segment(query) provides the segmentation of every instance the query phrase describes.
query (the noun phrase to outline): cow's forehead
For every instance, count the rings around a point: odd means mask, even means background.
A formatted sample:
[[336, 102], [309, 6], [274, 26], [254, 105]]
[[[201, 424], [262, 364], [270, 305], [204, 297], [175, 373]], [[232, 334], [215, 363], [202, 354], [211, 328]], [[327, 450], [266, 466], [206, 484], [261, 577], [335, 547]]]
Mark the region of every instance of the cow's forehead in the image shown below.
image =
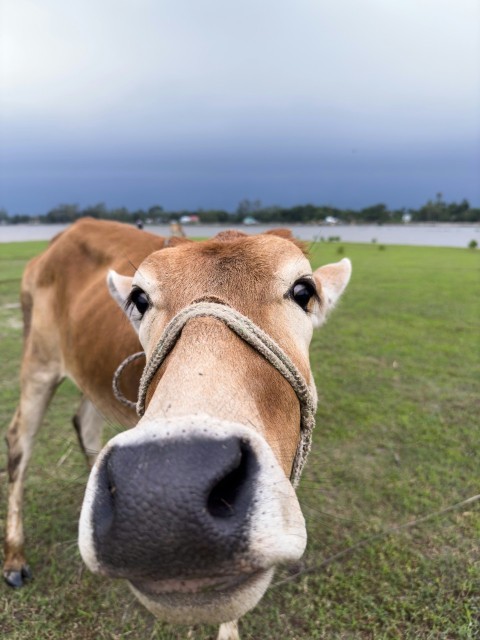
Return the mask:
[[138, 275], [138, 282], [155, 287], [159, 287], [163, 293], [178, 297], [187, 302], [199, 296], [208, 294], [226, 297], [231, 300], [242, 299], [258, 300], [270, 295], [280, 286], [289, 286], [294, 279], [311, 272], [309, 263], [300, 248], [289, 240], [274, 236], [259, 235], [243, 237], [226, 242], [213, 239], [208, 241], [185, 243], [170, 249], [165, 249], [152, 254], [141, 264]]

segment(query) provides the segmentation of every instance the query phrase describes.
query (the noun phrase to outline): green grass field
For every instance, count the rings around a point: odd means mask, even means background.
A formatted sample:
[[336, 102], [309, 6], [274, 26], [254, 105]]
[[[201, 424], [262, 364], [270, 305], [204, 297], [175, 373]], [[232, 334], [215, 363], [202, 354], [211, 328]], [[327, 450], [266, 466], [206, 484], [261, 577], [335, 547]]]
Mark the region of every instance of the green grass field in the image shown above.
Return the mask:
[[[311, 355], [320, 398], [314, 446], [299, 492], [309, 530], [309, 547], [303, 562], [293, 569], [278, 572], [277, 585], [241, 623], [241, 640], [388, 640], [480, 639], [480, 501], [472, 502], [403, 529], [397, 527], [449, 507], [480, 493], [480, 252], [458, 249], [387, 247], [382, 250], [376, 245], [344, 245], [345, 254], [352, 258], [354, 273], [346, 295], [327, 325], [315, 335]], [[36, 579], [18, 593], [0, 586], [0, 637], [5, 640], [42, 639], [74, 640], [123, 639], [147, 640], [214, 639], [216, 629], [203, 627], [188, 629], [158, 623], [138, 605], [124, 583], [99, 579], [83, 568], [76, 545], [77, 522], [87, 473], [70, 420], [80, 396], [71, 384], [64, 384], [55, 398], [37, 442], [27, 485], [26, 522], [28, 558]], [[21, 334], [20, 311], [16, 303], [21, 273], [26, 260], [40, 251], [46, 243], [0, 244], [0, 423], [4, 431], [17, 403]], [[311, 246], [314, 266], [341, 258], [339, 244], [321, 243]], [[0, 505], [0, 522], [4, 525], [6, 481], [5, 462], [1, 462], [3, 495]], [[308, 570], [297, 578], [291, 573]]]

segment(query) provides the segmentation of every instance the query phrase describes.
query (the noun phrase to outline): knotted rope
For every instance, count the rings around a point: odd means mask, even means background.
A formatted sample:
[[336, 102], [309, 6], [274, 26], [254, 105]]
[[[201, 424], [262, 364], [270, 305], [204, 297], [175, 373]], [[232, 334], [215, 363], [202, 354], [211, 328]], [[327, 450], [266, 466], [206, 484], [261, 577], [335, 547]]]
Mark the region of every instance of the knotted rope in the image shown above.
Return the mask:
[[113, 381], [113, 390], [116, 398], [127, 406], [135, 407], [138, 415], [143, 416], [145, 412], [145, 401], [149, 386], [157, 372], [175, 345], [186, 323], [193, 318], [212, 317], [221, 321], [242, 339], [264, 357], [290, 384], [298, 397], [301, 415], [300, 438], [291, 472], [291, 481], [294, 487], [297, 486], [311, 446], [312, 431], [315, 425], [316, 399], [297, 367], [276, 342], [250, 319], [224, 303], [205, 301], [195, 302], [181, 310], [167, 325], [158, 343], [145, 367], [139, 385], [137, 405], [125, 398], [118, 388], [119, 377], [126, 365], [146, 354], [140, 352], [129, 356], [116, 370]]

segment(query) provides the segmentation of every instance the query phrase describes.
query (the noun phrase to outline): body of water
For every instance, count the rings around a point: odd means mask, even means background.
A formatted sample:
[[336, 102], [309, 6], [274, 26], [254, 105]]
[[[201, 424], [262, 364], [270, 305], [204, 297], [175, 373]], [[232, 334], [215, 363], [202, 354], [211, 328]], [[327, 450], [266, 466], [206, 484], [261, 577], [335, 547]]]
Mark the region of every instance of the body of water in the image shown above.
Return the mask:
[[[471, 240], [476, 240], [480, 246], [480, 224], [472, 225], [439, 224], [397, 225], [343, 225], [331, 226], [309, 225], [257, 225], [248, 227], [241, 225], [206, 225], [184, 226], [186, 236], [197, 236], [210, 237], [227, 228], [235, 228], [250, 234], [260, 233], [279, 226], [285, 226], [292, 229], [295, 236], [301, 239], [309, 241], [324, 239], [334, 236], [339, 237], [344, 242], [370, 243], [374, 240], [381, 244], [456, 247], [467, 247]], [[48, 240], [67, 227], [67, 225], [6, 225], [0, 227], [0, 242], [9, 242], [35, 240]], [[157, 235], [170, 236], [169, 225], [158, 226], [147, 226], [146, 230]]]

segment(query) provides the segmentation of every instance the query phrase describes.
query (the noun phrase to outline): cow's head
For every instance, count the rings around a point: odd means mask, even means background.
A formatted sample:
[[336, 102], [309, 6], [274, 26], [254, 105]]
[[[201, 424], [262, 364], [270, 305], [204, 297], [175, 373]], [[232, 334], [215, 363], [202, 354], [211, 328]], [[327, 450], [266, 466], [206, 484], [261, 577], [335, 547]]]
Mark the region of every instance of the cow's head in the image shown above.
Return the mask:
[[[176, 622], [222, 622], [238, 618], [259, 601], [271, 581], [275, 565], [300, 559], [306, 544], [305, 524], [290, 478], [300, 436], [300, 403], [290, 383], [262, 356], [217, 318], [189, 319], [171, 352], [148, 386], [146, 410], [137, 427], [114, 437], [103, 449], [90, 476], [81, 517], [79, 547], [89, 569], [109, 576], [126, 578], [141, 601], [157, 616]], [[109, 272], [109, 288], [134, 325], [149, 361], [168, 322], [196, 299], [220, 300], [249, 318], [280, 346], [315, 393], [308, 352], [313, 329], [321, 325], [347, 285], [352, 267], [347, 259], [313, 271], [300, 246], [285, 234], [250, 235], [225, 233], [203, 243], [186, 243], [151, 254], [139, 267], [133, 279]]]

